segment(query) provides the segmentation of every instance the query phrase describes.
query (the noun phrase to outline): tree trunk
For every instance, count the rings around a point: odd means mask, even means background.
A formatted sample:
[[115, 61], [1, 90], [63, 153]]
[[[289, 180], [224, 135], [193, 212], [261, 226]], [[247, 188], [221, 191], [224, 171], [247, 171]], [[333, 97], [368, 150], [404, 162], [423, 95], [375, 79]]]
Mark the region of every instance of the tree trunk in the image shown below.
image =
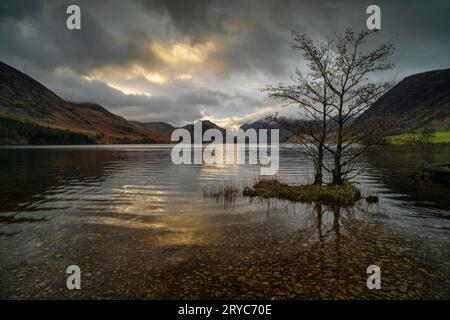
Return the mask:
[[342, 112], [343, 104], [342, 99], [343, 101], [343, 97], [341, 95], [341, 101], [338, 118], [338, 135], [337, 140], [336, 151], [334, 157], [334, 166], [332, 183], [337, 185], [341, 185], [344, 181], [342, 180], [344, 180], [342, 176], [342, 166], [341, 162], [342, 156], [343, 125]]
[[315, 162], [315, 177], [314, 184], [321, 185], [322, 185], [323, 181], [322, 167], [323, 165], [323, 149], [321, 148], [318, 150], [318, 154], [317, 159]]
[[342, 169], [340, 161], [340, 156], [339, 156], [336, 154], [334, 158], [334, 168], [333, 173], [332, 184], [339, 185], [340, 185], [343, 183], [342, 174]]
[[325, 99], [322, 106], [323, 107], [322, 118], [322, 130], [320, 139], [320, 143], [318, 147], [317, 157], [317, 161], [315, 169], [315, 179], [314, 184], [322, 185], [323, 183], [323, 175], [322, 171], [323, 165], [323, 160], [325, 148], [324, 146], [326, 141], [327, 127], [327, 103], [326, 99], [327, 91], [326, 84], [324, 84], [324, 99]]

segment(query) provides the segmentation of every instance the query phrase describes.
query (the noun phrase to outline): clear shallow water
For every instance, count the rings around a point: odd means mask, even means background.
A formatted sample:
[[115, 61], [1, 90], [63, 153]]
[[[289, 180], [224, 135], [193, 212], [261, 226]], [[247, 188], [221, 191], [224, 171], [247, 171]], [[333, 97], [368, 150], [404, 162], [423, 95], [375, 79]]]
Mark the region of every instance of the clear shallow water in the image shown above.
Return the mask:
[[[259, 167], [255, 165], [173, 165], [170, 158], [171, 145], [115, 145], [111, 146], [23, 147], [0, 149], [0, 255], [0, 296], [4, 298], [26, 297], [99, 298], [202, 298], [206, 297], [227, 298], [397, 298], [449, 297], [450, 203], [450, 189], [431, 183], [414, 181], [408, 177], [420, 161], [430, 159], [434, 162], [449, 162], [450, 148], [445, 146], [425, 149], [385, 148], [373, 150], [361, 163], [365, 173], [356, 179], [364, 193], [376, 193], [380, 198], [380, 203], [369, 205], [362, 200], [353, 209], [333, 208], [275, 200], [261, 201], [239, 197], [231, 205], [203, 198], [203, 188], [225, 181], [231, 182], [241, 188], [252, 183], [259, 175]], [[278, 178], [286, 182], [296, 184], [312, 182], [312, 167], [305, 159], [288, 150], [282, 150]], [[375, 262], [386, 265], [387, 290], [375, 293], [365, 289], [365, 268]], [[65, 268], [71, 264], [80, 265], [84, 276], [84, 288], [77, 293], [65, 289]]]

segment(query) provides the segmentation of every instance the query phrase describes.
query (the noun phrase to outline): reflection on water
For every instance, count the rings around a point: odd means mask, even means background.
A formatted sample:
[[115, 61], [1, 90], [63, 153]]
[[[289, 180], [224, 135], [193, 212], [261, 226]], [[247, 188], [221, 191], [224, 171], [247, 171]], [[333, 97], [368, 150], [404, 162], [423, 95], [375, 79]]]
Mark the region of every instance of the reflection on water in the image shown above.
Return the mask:
[[[0, 149], [0, 256], [0, 297], [155, 298], [447, 298], [449, 294], [449, 208], [449, 189], [430, 183], [421, 183], [407, 178], [420, 161], [449, 162], [450, 148], [445, 146], [425, 150], [397, 148], [376, 149], [362, 161], [366, 173], [356, 179], [363, 192], [376, 192], [380, 198], [379, 204], [368, 204], [362, 201], [352, 209], [274, 200], [249, 199], [237, 196], [231, 205], [203, 198], [203, 189], [225, 181], [241, 189], [255, 180], [260, 172], [258, 165], [173, 165], [170, 158], [170, 146], [133, 146], [40, 147]], [[294, 184], [312, 182], [313, 167], [304, 159], [288, 150], [281, 150], [279, 179]], [[71, 264], [79, 265], [83, 273], [83, 290], [76, 292], [65, 289], [65, 268]], [[374, 293], [365, 287], [366, 269], [369, 264], [379, 264], [383, 273], [383, 290]]]

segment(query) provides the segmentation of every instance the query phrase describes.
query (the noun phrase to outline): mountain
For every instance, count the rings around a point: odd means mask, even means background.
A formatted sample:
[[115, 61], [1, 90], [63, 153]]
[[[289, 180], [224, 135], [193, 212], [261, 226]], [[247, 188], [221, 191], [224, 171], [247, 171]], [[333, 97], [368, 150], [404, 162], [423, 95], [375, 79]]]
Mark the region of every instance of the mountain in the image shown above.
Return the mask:
[[143, 122], [145, 123], [138, 123], [145, 128], [159, 132], [163, 133], [167, 133], [170, 134], [175, 128], [175, 127], [168, 123], [164, 122]]
[[[90, 141], [105, 143], [150, 143], [159, 142], [161, 135], [156, 131], [135, 124], [121, 117], [110, 112], [100, 105], [91, 103], [75, 103], [66, 101], [38, 82], [27, 75], [4, 63], [0, 62], [0, 118], [14, 120], [7, 122], [9, 131], [2, 131], [10, 143], [27, 143], [27, 137], [15, 135], [13, 125], [18, 121], [21, 127], [22, 133], [39, 132], [40, 135], [45, 132], [52, 137], [51, 141], [58, 143], [55, 139], [64, 132], [69, 132], [84, 136]], [[39, 126], [45, 129], [38, 130]], [[44, 137], [41, 143], [45, 143]]]
[[[223, 133], [225, 133], [225, 129], [223, 128], [222, 128], [209, 120], [202, 120], [202, 128], [203, 132], [209, 129], [217, 129], [221, 131]], [[187, 125], [186, 125], [182, 128], [187, 129], [193, 136], [194, 130], [194, 124], [189, 124]]]
[[[260, 128], [261, 129], [279, 129], [279, 142], [282, 143], [287, 142], [290, 138], [294, 136], [294, 135], [291, 131], [286, 128], [284, 128], [282, 124], [278, 123], [272, 123], [274, 122], [269, 123], [263, 119], [260, 119], [252, 123], [246, 123], [241, 126], [240, 129], [244, 130], [244, 131], [248, 129], [255, 129], [258, 133]], [[268, 134], [268, 143], [270, 140], [270, 134]]]
[[437, 131], [450, 131], [450, 69], [437, 70], [416, 74], [405, 78], [397, 84], [389, 91], [378, 100], [367, 110], [356, 119], [355, 124], [361, 124], [367, 123], [370, 121], [388, 126], [392, 133], [412, 132], [422, 128], [430, 128]]
[[[223, 137], [225, 137], [226, 131], [224, 128], [222, 128], [209, 120], [202, 120], [202, 137], [203, 137], [204, 132], [209, 129], [218, 129], [223, 135]], [[194, 142], [194, 124], [188, 124], [181, 128], [188, 130], [191, 136], [191, 141]], [[206, 142], [210, 142], [208, 141], [203, 141]]]
[[139, 127], [151, 132], [152, 137], [156, 142], [161, 143], [169, 143], [170, 141], [171, 135], [175, 127], [168, 123], [164, 122], [143, 122], [131, 121], [133, 124]]

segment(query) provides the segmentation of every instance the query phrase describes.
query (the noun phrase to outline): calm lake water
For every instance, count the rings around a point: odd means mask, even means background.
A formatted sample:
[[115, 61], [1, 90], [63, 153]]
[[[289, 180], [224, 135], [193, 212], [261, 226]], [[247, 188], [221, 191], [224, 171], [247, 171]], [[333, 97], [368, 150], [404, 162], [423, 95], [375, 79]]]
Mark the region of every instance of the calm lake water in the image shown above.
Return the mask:
[[[421, 162], [450, 163], [450, 146], [400, 147], [381, 147], [373, 150], [362, 159], [361, 166], [365, 171], [356, 180], [364, 194], [377, 194], [381, 200], [375, 205], [361, 200], [352, 208], [336, 208], [277, 200], [262, 200], [239, 197], [232, 203], [203, 198], [203, 189], [225, 182], [233, 183], [241, 189], [256, 180], [259, 174], [259, 165], [173, 165], [170, 157], [171, 145], [108, 145], [104, 146], [12, 147], [0, 149], [0, 298], [247, 298], [251, 299], [390, 298], [430, 298], [449, 299], [450, 292], [450, 188], [434, 183], [414, 180], [408, 177]], [[293, 184], [312, 182], [312, 165], [296, 153], [282, 149], [278, 179]], [[82, 273], [82, 290], [67, 290], [65, 269], [70, 265], [79, 265]], [[382, 290], [369, 290], [366, 285], [367, 267], [373, 264], [381, 267]]]

